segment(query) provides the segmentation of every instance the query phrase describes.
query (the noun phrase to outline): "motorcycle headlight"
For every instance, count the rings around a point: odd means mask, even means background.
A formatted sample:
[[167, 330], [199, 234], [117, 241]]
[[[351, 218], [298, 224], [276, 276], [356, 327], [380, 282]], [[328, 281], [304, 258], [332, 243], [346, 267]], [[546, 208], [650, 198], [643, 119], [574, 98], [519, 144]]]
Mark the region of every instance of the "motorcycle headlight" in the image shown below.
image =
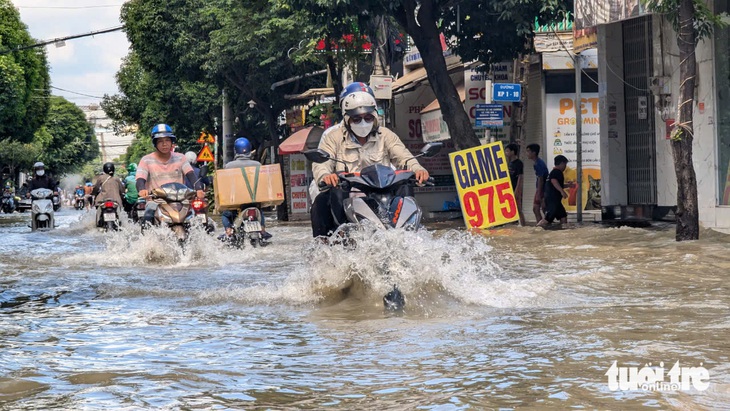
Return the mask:
[[39, 213], [41, 212], [40, 207], [36, 204], [38, 203], [32, 203], [32, 208], [33, 212]]

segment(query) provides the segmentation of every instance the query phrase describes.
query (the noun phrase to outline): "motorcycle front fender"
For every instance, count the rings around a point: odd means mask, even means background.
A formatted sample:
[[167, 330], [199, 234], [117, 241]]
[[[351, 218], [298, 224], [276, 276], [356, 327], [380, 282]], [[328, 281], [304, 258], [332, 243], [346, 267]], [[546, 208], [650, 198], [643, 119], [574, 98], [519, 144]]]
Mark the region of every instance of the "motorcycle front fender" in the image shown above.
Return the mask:
[[365, 202], [363, 198], [357, 197], [352, 198], [348, 198], [344, 200], [344, 207], [345, 213], [349, 221], [354, 223], [358, 223], [362, 220], [368, 220], [379, 228], [385, 229], [385, 227], [379, 218]]

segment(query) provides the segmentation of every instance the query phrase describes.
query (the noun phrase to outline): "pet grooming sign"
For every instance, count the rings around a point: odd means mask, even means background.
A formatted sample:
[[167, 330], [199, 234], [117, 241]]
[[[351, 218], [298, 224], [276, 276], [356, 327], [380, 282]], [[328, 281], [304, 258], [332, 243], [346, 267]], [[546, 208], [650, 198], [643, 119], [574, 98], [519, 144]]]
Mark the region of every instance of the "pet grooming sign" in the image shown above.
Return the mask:
[[509, 177], [508, 162], [505, 156], [501, 142], [497, 142], [456, 152], [450, 153], [450, 161], [465, 222], [468, 228], [485, 228], [517, 221], [519, 217], [516, 201]]

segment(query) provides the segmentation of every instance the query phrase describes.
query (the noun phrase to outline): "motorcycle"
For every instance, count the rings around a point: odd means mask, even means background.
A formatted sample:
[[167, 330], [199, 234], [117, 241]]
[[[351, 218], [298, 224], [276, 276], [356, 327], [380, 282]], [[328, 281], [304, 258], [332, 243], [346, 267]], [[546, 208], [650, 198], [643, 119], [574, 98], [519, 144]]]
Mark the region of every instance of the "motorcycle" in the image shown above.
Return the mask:
[[212, 219], [208, 217], [208, 202], [204, 199], [194, 199], [191, 203], [193, 210], [195, 214], [195, 221], [203, 226], [206, 232], [206, 233], [210, 234], [214, 232], [216, 228], [215, 223]]
[[[407, 170], [396, 170], [378, 163], [364, 168], [358, 173], [350, 173], [345, 162], [331, 157], [328, 153], [320, 149], [303, 151], [306, 158], [312, 162], [321, 163], [331, 160], [345, 164], [345, 171], [339, 173], [339, 186], [345, 194], [343, 204], [347, 221], [338, 221], [334, 212], [335, 220], [342, 228], [341, 232], [346, 236], [349, 229], [359, 229], [366, 221], [379, 229], [394, 229], [417, 230], [421, 228], [422, 211], [416, 202], [412, 192], [417, 183], [414, 172]], [[384, 307], [389, 310], [398, 311], [405, 307], [405, 297], [395, 284], [393, 290], [383, 297]], [[406, 161], [405, 167], [408, 162], [419, 157], [431, 157], [437, 154], [443, 145], [442, 143], [428, 143], [422, 148], [421, 153]], [[323, 181], [319, 186], [321, 191], [329, 189]], [[433, 180], [429, 179], [425, 185], [433, 185]]]
[[83, 196], [84, 195], [80, 196], [77, 195], [75, 198], [74, 204], [74, 208], [77, 210], [83, 210], [85, 206], [85, 200]]
[[159, 205], [155, 213], [154, 220], [156, 225], [160, 225], [165, 224], [172, 229], [181, 244], [187, 240], [190, 225], [195, 217], [195, 213], [190, 202], [196, 197], [196, 191], [189, 188], [186, 185], [178, 183], [169, 183], [163, 185], [159, 188], [152, 190], [152, 196]]
[[271, 243], [264, 238], [263, 219], [263, 214], [257, 205], [251, 204], [241, 206], [233, 225], [234, 231], [229, 240], [233, 246], [241, 248], [247, 243], [254, 247], [259, 246], [263, 247]]
[[133, 205], [129, 213], [129, 217], [131, 218], [133, 222], [141, 224], [144, 220], [144, 214], [146, 206], [146, 200], [143, 198], [138, 198], [137, 202]]
[[15, 211], [16, 207], [16, 200], [14, 196], [12, 194], [8, 193], [3, 193], [2, 198], [2, 211], [5, 213], [12, 213]]
[[107, 231], [118, 231], [120, 223], [119, 216], [119, 204], [111, 199], [107, 199], [101, 204], [96, 207], [101, 208], [101, 212], [99, 215], [99, 219], [97, 222], [97, 227], [103, 227]]
[[52, 199], [55, 193], [51, 190], [43, 188], [39, 188], [31, 191], [31, 227], [32, 231], [41, 230], [49, 230], [55, 228], [54, 213], [54, 207]]
[[61, 206], [60, 197], [58, 194], [59, 193], [54, 193], [52, 197], [52, 201], [53, 207], [54, 212], [59, 210]]

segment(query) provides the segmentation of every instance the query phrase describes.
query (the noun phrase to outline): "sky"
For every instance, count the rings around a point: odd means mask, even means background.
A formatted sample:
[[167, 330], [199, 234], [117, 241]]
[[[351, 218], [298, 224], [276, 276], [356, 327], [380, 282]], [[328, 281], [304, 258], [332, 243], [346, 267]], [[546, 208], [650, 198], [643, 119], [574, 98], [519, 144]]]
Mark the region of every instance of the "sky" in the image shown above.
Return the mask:
[[[129, 44], [123, 31], [118, 31], [79, 39], [67, 40], [64, 47], [57, 47], [53, 44], [46, 46], [51, 78], [52, 94], [61, 96], [78, 105], [86, 105], [100, 102], [103, 95], [118, 93], [115, 77], [123, 58], [128, 54]], [[121, 25], [119, 14], [124, 0], [10, 0], [20, 11], [21, 19], [28, 27], [30, 35], [38, 41], [43, 41], [106, 29]]]

